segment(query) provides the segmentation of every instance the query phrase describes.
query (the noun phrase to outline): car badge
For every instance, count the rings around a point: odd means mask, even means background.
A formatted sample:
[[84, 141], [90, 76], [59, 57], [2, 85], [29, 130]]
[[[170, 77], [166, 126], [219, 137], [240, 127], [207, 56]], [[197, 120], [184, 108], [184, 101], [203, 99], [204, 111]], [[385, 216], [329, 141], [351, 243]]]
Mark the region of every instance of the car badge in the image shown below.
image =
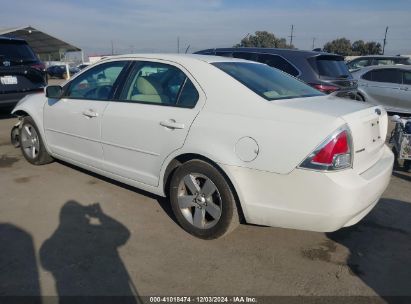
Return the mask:
[[3, 61], [3, 66], [9, 67], [11, 64], [11, 62], [9, 61]]

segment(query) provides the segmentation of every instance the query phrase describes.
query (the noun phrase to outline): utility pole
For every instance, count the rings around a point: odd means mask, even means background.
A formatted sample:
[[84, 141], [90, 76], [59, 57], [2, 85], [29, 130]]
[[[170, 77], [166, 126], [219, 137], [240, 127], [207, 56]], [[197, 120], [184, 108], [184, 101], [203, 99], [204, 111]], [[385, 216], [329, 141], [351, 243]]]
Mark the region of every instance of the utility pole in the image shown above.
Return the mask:
[[388, 30], [388, 26], [387, 25], [385, 32], [385, 34], [383, 42], [383, 47], [382, 54], [384, 55], [386, 43], [386, 39]]
[[294, 25], [291, 25], [291, 35], [289, 36], [290, 38], [290, 45], [292, 45], [293, 41], [294, 34], [293, 36], [294, 29]]
[[177, 53], [180, 53], [180, 38], [178, 35], [177, 40]]
[[188, 45], [185, 51], [185, 53], [186, 55], [190, 47], [190, 45]]
[[314, 36], [312, 39], [312, 51], [315, 47], [315, 42], [316, 38]]
[[111, 55], [114, 55], [114, 44], [112, 39], [111, 42]]

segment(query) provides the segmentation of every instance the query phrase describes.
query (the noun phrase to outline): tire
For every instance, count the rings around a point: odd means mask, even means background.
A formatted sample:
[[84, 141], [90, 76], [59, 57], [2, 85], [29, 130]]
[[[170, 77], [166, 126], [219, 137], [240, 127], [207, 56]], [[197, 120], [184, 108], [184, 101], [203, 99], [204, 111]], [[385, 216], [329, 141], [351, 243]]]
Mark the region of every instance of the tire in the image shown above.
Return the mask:
[[170, 200], [172, 209], [177, 220], [181, 227], [189, 233], [201, 239], [215, 239], [227, 234], [235, 229], [239, 224], [239, 217], [236, 205], [236, 201], [230, 186], [224, 176], [214, 167], [205, 161], [199, 160], [192, 160], [183, 164], [177, 168], [171, 179], [170, 186]]
[[404, 171], [408, 172], [409, 170], [410, 172], [411, 166], [411, 160], [408, 160], [404, 161], [404, 167], [403, 165]]
[[43, 165], [52, 162], [53, 158], [49, 155], [45, 147], [39, 131], [34, 121], [30, 116], [24, 117], [20, 126], [19, 133], [20, 147], [23, 155], [26, 160], [30, 163], [34, 165]]
[[396, 146], [393, 146], [392, 151], [394, 155], [394, 162], [393, 169], [396, 170], [400, 168], [400, 164], [398, 158], [398, 153], [396, 148], [394, 147]]
[[10, 136], [11, 143], [15, 148], [19, 148], [20, 147], [19, 132], [19, 128], [18, 126], [14, 126], [11, 131]]

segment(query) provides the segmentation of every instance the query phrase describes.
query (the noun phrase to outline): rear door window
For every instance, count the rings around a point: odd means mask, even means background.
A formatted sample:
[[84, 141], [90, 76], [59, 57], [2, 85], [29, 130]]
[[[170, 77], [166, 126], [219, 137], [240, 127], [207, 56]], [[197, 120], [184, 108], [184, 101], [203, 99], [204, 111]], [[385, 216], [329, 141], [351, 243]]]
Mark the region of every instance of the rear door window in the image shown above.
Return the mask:
[[234, 52], [233, 55], [234, 58], [245, 59], [245, 60], [258, 61], [258, 55], [257, 53], [245, 52]]
[[348, 78], [350, 75], [348, 68], [344, 62], [343, 57], [339, 56], [330, 56], [324, 55], [326, 56], [317, 56], [311, 59], [310, 62], [314, 69], [316, 69], [320, 77], [331, 78]]
[[372, 80], [376, 82], [394, 83], [401, 84], [402, 82], [402, 76], [400, 70], [396, 69], [380, 69], [378, 70], [374, 70], [372, 74]]
[[393, 65], [397, 63], [397, 61], [393, 59], [383, 58], [379, 59], [374, 59], [374, 61], [373, 65]]
[[199, 98], [198, 92], [193, 84], [183, 71], [176, 67], [171, 65], [155, 62], [138, 62], [131, 73], [127, 82], [120, 96], [119, 100], [134, 103], [141, 103], [182, 107], [193, 108], [196, 104]]
[[299, 71], [290, 63], [282, 57], [277, 55], [267, 54], [260, 54], [258, 57], [258, 61], [265, 64], [283, 71], [293, 76], [297, 76], [299, 75]]
[[227, 52], [223, 51], [225, 52], [216, 52], [216, 56], [228, 57], [231, 58], [233, 57], [233, 53], [231, 52]]

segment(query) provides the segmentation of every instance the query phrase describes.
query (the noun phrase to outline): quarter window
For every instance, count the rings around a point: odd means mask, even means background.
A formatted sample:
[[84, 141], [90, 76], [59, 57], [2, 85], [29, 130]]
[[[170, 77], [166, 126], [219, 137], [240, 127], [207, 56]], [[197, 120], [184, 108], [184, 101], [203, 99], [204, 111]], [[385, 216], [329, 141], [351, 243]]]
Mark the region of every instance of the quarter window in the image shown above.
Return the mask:
[[362, 76], [362, 79], [369, 80], [367, 81], [372, 81], [372, 71], [370, 71], [366, 73]]
[[293, 76], [297, 76], [299, 73], [297, 69], [293, 67], [290, 63], [280, 56], [268, 54], [260, 54], [258, 57], [258, 62], [264, 63], [272, 67], [276, 68], [285, 72]]
[[181, 70], [174, 66], [166, 64], [151, 62], [143, 62], [137, 64], [133, 70], [120, 96], [120, 100], [139, 103], [146, 103], [162, 105], [189, 107], [194, 107], [199, 97], [198, 92], [191, 81]]
[[128, 62], [124, 61], [117, 61], [98, 65], [75, 78], [70, 84], [65, 96], [65, 97], [79, 99], [108, 100], [112, 98], [114, 91], [116, 81], [122, 71]]

